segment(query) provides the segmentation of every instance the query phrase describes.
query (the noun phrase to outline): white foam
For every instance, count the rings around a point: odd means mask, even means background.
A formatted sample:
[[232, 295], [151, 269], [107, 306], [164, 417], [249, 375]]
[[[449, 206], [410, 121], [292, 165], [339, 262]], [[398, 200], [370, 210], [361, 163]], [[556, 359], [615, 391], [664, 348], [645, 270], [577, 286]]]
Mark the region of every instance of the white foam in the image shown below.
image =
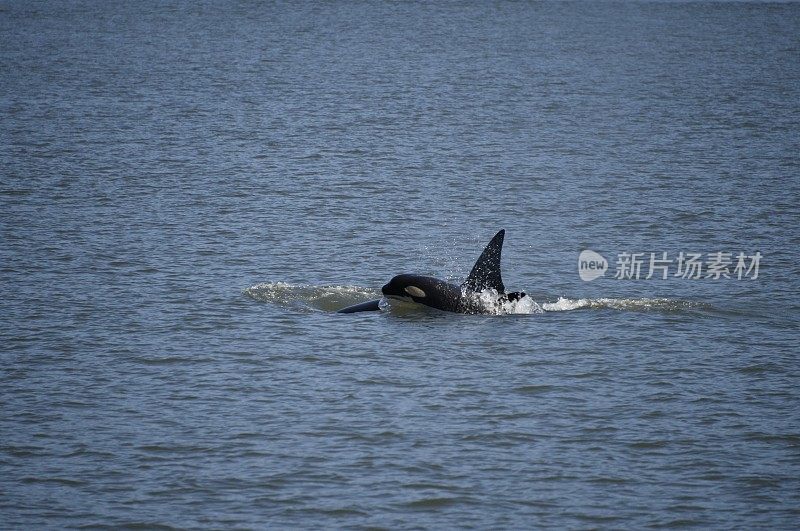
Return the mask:
[[544, 311], [569, 311], [589, 307], [592, 302], [588, 299], [568, 299], [561, 296], [555, 303], [542, 303], [541, 307], [542, 307]]
[[557, 301], [552, 303], [543, 303], [542, 308], [546, 311], [567, 311], [583, 309], [609, 309], [625, 311], [677, 311], [695, 308], [709, 307], [708, 305], [699, 302], [662, 298], [621, 298], [571, 299], [560, 296]]
[[495, 289], [488, 289], [477, 294], [477, 298], [481, 306], [491, 314], [495, 315], [518, 314], [530, 314], [543, 313], [541, 306], [533, 300], [530, 296], [526, 296], [514, 301], [500, 300], [500, 295]]

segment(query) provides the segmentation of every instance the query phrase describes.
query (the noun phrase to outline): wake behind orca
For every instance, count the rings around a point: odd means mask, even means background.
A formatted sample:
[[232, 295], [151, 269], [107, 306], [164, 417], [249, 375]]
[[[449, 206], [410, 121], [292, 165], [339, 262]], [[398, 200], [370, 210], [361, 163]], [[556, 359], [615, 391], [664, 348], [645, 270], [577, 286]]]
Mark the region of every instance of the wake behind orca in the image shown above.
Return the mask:
[[[501, 229], [492, 239], [481, 254], [464, 283], [459, 286], [433, 277], [413, 274], [401, 274], [394, 277], [382, 288], [383, 297], [390, 301], [397, 300], [419, 304], [445, 311], [468, 314], [495, 313], [497, 308], [505, 303], [517, 301], [527, 296], [524, 292], [507, 293], [501, 277], [500, 264], [505, 231]], [[346, 307], [337, 312], [342, 313], [351, 313], [380, 310], [381, 298]]]

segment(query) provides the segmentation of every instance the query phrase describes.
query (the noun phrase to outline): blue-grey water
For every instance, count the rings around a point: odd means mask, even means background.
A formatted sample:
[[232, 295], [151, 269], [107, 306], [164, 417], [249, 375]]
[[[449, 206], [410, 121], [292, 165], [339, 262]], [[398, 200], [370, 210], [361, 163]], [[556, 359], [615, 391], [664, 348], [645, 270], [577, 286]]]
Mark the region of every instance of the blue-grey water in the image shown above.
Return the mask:
[[[0, 0], [0, 528], [228, 528], [615, 528], [670, 527], [791, 529], [800, 523], [800, 266], [800, 4], [728, 2], [121, 2]], [[401, 271], [431, 274], [459, 282], [498, 229], [507, 229], [502, 275], [509, 290], [526, 290], [534, 304], [521, 314], [469, 316], [405, 308], [345, 316], [335, 309], [379, 296], [379, 287]], [[726, 253], [762, 256], [757, 278], [687, 278], [613, 279], [616, 259], [620, 253]], [[586, 283], [578, 275], [578, 254], [589, 248], [610, 262], [607, 275]]]

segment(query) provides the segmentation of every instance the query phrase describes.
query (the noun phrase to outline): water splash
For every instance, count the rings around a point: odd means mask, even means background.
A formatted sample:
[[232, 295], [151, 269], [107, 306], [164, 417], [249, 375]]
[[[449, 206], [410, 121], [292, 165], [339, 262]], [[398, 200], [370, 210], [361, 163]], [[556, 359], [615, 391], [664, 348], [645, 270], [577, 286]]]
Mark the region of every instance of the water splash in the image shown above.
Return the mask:
[[528, 295], [515, 301], [503, 300], [495, 289], [488, 289], [477, 294], [477, 298], [481, 306], [486, 309], [488, 314], [495, 315], [524, 314], [536, 314], [543, 313], [542, 307]]

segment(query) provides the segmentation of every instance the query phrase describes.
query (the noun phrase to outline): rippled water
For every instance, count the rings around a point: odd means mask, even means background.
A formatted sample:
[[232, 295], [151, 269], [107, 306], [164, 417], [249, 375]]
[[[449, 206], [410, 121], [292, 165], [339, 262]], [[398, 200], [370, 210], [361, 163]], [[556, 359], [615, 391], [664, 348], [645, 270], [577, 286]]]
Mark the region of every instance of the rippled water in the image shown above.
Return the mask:
[[[761, 3], [496, 3], [25, 2], [0, 0], [0, 282], [0, 527], [447, 528], [612, 527], [795, 528], [800, 517], [800, 366], [797, 352], [800, 224], [800, 5]], [[392, 275], [409, 271], [462, 280], [487, 241], [500, 227], [507, 230], [502, 272], [508, 290], [525, 290], [537, 306], [524, 314], [466, 316], [409, 308], [345, 315], [333, 310], [374, 297]], [[589, 248], [614, 261], [619, 252], [763, 253], [758, 279], [579, 280], [576, 257]]]

